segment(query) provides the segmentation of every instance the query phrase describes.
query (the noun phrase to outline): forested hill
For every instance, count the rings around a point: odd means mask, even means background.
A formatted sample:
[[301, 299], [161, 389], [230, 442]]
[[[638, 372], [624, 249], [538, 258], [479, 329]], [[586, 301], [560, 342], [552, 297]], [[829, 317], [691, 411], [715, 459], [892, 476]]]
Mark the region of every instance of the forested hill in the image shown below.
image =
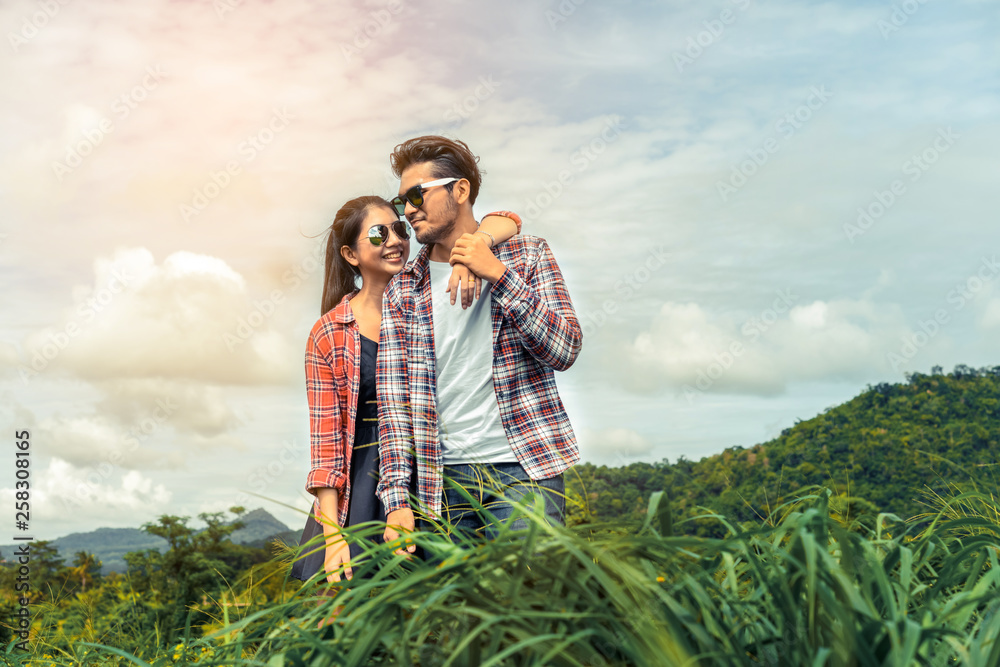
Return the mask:
[[[1000, 367], [975, 369], [960, 365], [947, 375], [936, 366], [930, 375], [916, 373], [907, 376], [907, 383], [872, 385], [856, 398], [784, 430], [776, 439], [747, 448], [734, 447], [696, 462], [685, 460], [653, 464], [639, 463], [617, 468], [581, 464], [566, 478], [577, 497], [587, 498], [593, 516], [603, 519], [640, 518], [653, 491], [666, 490], [671, 495], [675, 518], [691, 516], [696, 505], [708, 507], [740, 520], [757, 519], [802, 487], [819, 483], [855, 500], [856, 508], [892, 512], [906, 518], [928, 511], [925, 492], [929, 488], [942, 491], [950, 484], [969, 484], [973, 479], [996, 488], [1000, 473], [997, 463], [1000, 448]], [[688, 526], [685, 532], [700, 532]]]
[[[124, 573], [127, 569], [125, 555], [130, 552], [142, 552], [150, 549], [163, 552], [168, 548], [168, 540], [142, 529], [130, 528], [100, 528], [86, 533], [75, 533], [45, 542], [55, 549], [59, 557], [69, 564], [78, 552], [90, 553], [102, 564], [101, 571], [104, 575], [113, 572]], [[287, 541], [298, 543], [299, 532], [289, 531], [287, 526], [261, 507], [240, 515], [239, 520], [243, 527], [233, 532], [229, 537], [232, 543], [262, 546], [268, 537], [286, 536]], [[0, 560], [8, 558], [18, 550], [19, 544], [0, 545]]]

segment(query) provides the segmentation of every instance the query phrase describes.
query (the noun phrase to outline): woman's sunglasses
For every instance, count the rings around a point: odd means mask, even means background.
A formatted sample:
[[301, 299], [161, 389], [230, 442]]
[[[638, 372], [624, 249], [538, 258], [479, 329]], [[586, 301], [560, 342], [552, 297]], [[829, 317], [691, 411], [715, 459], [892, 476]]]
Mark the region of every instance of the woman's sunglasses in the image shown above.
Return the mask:
[[[388, 241], [390, 226], [383, 224], [378, 224], [372, 226], [368, 231], [367, 237], [371, 244], [377, 247]], [[409, 231], [406, 222], [401, 220], [397, 220], [391, 224], [392, 231], [396, 236], [402, 240], [409, 240]]]
[[398, 215], [402, 216], [405, 212], [405, 208], [407, 201], [417, 209], [424, 203], [423, 190], [438, 186], [447, 184], [460, 179], [452, 177], [450, 178], [444, 178], [426, 183], [416, 185], [406, 191], [402, 196], [398, 196], [390, 200]]

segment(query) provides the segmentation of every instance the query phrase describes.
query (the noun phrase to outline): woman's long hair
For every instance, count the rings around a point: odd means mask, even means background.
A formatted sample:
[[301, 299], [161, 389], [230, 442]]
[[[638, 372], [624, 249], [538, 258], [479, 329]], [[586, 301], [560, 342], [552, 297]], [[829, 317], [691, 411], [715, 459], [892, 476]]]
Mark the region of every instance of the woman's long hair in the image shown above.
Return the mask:
[[367, 217], [369, 209], [380, 206], [393, 210], [388, 201], [378, 196], [362, 196], [351, 200], [344, 204], [337, 213], [328, 233], [325, 262], [324, 286], [321, 302], [321, 315], [327, 313], [339, 303], [343, 297], [357, 289], [357, 279], [361, 277], [358, 268], [350, 264], [340, 252], [341, 247], [346, 245], [356, 250], [361, 226]]

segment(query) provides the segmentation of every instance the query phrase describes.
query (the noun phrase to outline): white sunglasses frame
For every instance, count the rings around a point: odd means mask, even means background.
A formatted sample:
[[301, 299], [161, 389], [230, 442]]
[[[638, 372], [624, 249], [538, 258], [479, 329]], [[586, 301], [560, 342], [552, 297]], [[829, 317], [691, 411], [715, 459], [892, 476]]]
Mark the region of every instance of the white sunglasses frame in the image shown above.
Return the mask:
[[[402, 195], [398, 195], [390, 201], [397, 214], [401, 216], [405, 214], [405, 209], [407, 202], [415, 208], [421, 208], [411, 202], [407, 196], [410, 191], [419, 188], [421, 195], [425, 189], [445, 185], [462, 179], [455, 177], [448, 177], [435, 180], [430, 182], [417, 184], [410, 188]], [[400, 203], [402, 210], [400, 210]]]

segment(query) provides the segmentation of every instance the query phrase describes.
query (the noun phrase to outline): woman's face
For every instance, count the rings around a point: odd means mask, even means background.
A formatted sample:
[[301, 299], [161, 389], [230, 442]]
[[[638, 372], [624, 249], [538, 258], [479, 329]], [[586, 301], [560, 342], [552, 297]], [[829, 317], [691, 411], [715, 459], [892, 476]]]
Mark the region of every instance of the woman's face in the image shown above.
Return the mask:
[[[394, 275], [400, 272], [409, 258], [410, 242], [397, 235], [399, 224], [403, 225], [406, 233], [410, 233], [404, 221], [399, 221], [395, 213], [388, 207], [378, 206], [370, 209], [360, 229], [360, 234], [356, 244], [358, 265], [364, 279], [366, 274], [383, 274]], [[374, 245], [370, 239], [371, 236], [382, 239], [380, 245]]]

